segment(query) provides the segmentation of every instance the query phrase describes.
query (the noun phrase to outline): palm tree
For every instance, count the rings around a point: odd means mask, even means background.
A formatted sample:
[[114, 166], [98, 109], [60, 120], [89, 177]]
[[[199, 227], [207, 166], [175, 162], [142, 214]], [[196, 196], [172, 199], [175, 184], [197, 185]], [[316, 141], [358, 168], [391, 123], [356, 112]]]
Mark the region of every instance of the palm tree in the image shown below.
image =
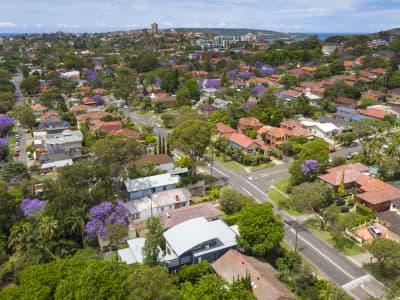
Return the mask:
[[81, 246], [84, 247], [85, 240], [84, 239], [85, 219], [86, 206], [82, 206], [72, 211], [72, 215], [66, 219], [66, 223], [70, 226], [70, 233], [80, 233], [81, 242]]
[[25, 247], [29, 247], [29, 245], [28, 245], [31, 240], [33, 228], [31, 223], [27, 221], [26, 221], [18, 223], [11, 228], [10, 235], [8, 241], [8, 246], [11, 248]]
[[54, 217], [46, 216], [44, 216], [38, 225], [38, 231], [41, 237], [45, 240], [53, 240], [56, 236], [57, 234], [58, 224], [57, 220], [54, 219]]

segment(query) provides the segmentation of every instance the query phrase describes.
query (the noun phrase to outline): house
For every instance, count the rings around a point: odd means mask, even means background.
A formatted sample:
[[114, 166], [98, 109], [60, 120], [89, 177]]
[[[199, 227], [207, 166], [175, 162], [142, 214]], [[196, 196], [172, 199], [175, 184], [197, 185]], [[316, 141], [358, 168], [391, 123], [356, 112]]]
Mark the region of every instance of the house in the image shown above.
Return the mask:
[[200, 217], [204, 217], [209, 221], [217, 220], [222, 216], [222, 212], [217, 209], [209, 202], [205, 202], [199, 204], [188, 206], [182, 207], [177, 209], [169, 210], [168, 212], [164, 211], [158, 214], [163, 225], [166, 230], [188, 220]]
[[262, 141], [261, 143], [256, 141], [257, 140], [252, 139], [244, 134], [235, 132], [235, 133], [230, 134], [228, 137], [228, 141], [230, 142], [230, 146], [235, 149], [235, 148], [239, 148], [243, 151], [247, 153], [253, 153], [259, 150], [263, 150], [262, 147]]
[[287, 120], [280, 123], [280, 128], [281, 128], [285, 129], [288, 136], [288, 137], [295, 136], [304, 136], [309, 137], [312, 135], [310, 130], [303, 127], [301, 123], [297, 121], [293, 120]]
[[302, 93], [302, 92], [295, 90], [286, 90], [276, 93], [276, 97], [283, 100], [287, 101], [291, 101], [291, 100], [296, 98], [300, 96]]
[[165, 108], [171, 108], [175, 106], [176, 100], [176, 95], [172, 95], [170, 96], [165, 97], [161, 98], [154, 99], [155, 103], [162, 103]]
[[337, 191], [340, 184], [343, 182], [345, 189], [350, 190], [355, 190], [357, 193], [357, 197], [356, 201], [368, 207], [376, 212], [380, 212], [388, 210], [390, 208], [391, 202], [400, 200], [400, 189], [373, 177], [369, 175], [369, 167], [366, 166], [360, 163], [345, 165], [329, 169], [328, 169], [326, 174], [320, 175], [318, 178], [329, 185], [335, 190]]
[[215, 112], [219, 109], [210, 104], [201, 104], [199, 107], [199, 111], [201, 115], [206, 116], [208, 118]]
[[122, 121], [120, 120], [115, 120], [117, 121], [103, 122], [99, 122], [89, 128], [91, 132], [99, 131], [99, 130], [104, 132], [109, 133], [116, 130], [122, 129]]
[[343, 44], [341, 43], [324, 43], [322, 47], [322, 51], [323, 55], [328, 56], [336, 52], [342, 52], [343, 50]]
[[337, 108], [336, 115], [336, 119], [345, 120], [343, 121], [349, 122], [354, 116], [359, 115], [359, 112], [356, 110], [355, 109], [343, 106], [338, 106]]
[[392, 114], [396, 116], [398, 118], [400, 116], [398, 110], [396, 110], [392, 107], [384, 105], [374, 105], [366, 107], [369, 109], [375, 109], [380, 110], [387, 113], [388, 114]]
[[87, 121], [85, 120], [89, 120], [91, 124], [95, 124], [94, 125], [100, 122], [102, 118], [106, 117], [106, 116], [110, 115], [110, 113], [102, 111], [88, 111], [88, 112], [77, 116], [76, 118], [78, 126], [78, 129], [80, 129], [81, 123]]
[[387, 95], [388, 101], [393, 102], [400, 102], [400, 88], [394, 88], [396, 89], [392, 89], [387, 91]]
[[163, 212], [167, 212], [174, 209], [178, 209], [182, 207], [187, 207], [190, 205], [191, 197], [191, 193], [185, 188], [178, 188], [155, 193], [145, 198], [138, 199], [124, 203], [124, 206], [128, 209], [130, 213], [129, 220], [131, 224], [136, 224], [142, 222], [146, 220], [153, 215], [157, 215]]
[[72, 159], [65, 159], [67, 160], [63, 160], [51, 162], [43, 163], [40, 168], [40, 172], [41, 174], [45, 174], [50, 172], [54, 172], [57, 168], [74, 165]]
[[48, 108], [44, 106], [39, 103], [36, 104], [32, 106], [33, 114], [34, 114], [36, 119], [39, 120], [39, 117], [44, 114], [44, 113], [48, 111]]
[[157, 155], [151, 155], [143, 156], [139, 159], [134, 162], [134, 165], [138, 168], [142, 168], [146, 166], [146, 164], [150, 163], [153, 164], [156, 169], [159, 169], [168, 172], [173, 169], [174, 169], [175, 165], [174, 161], [169, 155], [165, 154], [159, 154]]
[[40, 122], [38, 126], [37, 125], [37, 129], [42, 131], [46, 131], [49, 133], [59, 133], [65, 130], [69, 129], [70, 125], [69, 122], [61, 120], [61, 118], [57, 115], [59, 114], [49, 114], [49, 112], [45, 112], [40, 118]]
[[335, 103], [339, 104], [337, 105], [352, 107], [354, 108], [357, 104], [357, 100], [349, 98], [343, 97], [339, 97], [335, 99]]
[[251, 117], [247, 117], [243, 118], [240, 118], [238, 122], [238, 131], [242, 133], [246, 133], [247, 129], [248, 131], [249, 129], [255, 131], [256, 133], [258, 129], [260, 129], [263, 125], [257, 118]]
[[269, 263], [261, 261], [259, 259], [245, 255], [236, 250], [231, 249], [213, 263], [211, 265], [214, 270], [222, 279], [230, 284], [234, 282], [237, 278], [243, 278], [250, 275], [252, 291], [258, 300], [284, 300], [295, 299], [294, 295], [290, 292], [286, 286], [277, 279], [278, 273]]
[[231, 134], [236, 132], [236, 130], [229, 126], [221, 122], [219, 122], [216, 124], [217, 136], [220, 137], [222, 135], [227, 136]]
[[218, 99], [215, 99], [213, 103], [211, 105], [218, 109], [223, 109], [227, 107], [231, 104], [232, 104], [232, 101], [228, 101], [220, 99], [216, 98]]
[[85, 97], [82, 101], [84, 105], [88, 105], [88, 106], [92, 105], [96, 105], [96, 101], [93, 98], [89, 97]]
[[379, 223], [383, 225], [387, 228], [388, 234], [388, 238], [394, 240], [398, 242], [400, 242], [400, 201], [398, 200], [394, 200], [393, 202], [392, 200], [389, 210], [381, 212], [378, 213], [377, 216]]
[[314, 121], [306, 120], [304, 120], [300, 122], [305, 128], [310, 129], [312, 135], [323, 139], [327, 141], [328, 143], [333, 144], [333, 140], [336, 135], [339, 134], [340, 130], [335, 124], [331, 123], [322, 123]]
[[264, 126], [257, 131], [257, 134], [264, 140], [266, 144], [272, 148], [277, 148], [277, 146], [282, 144], [286, 142], [287, 141], [289, 136], [288, 135], [287, 130], [283, 128], [279, 128], [268, 126]]
[[380, 91], [376, 90], [369, 90], [365, 92], [361, 92], [362, 96], [362, 98], [367, 99], [371, 99], [378, 102], [382, 102], [385, 100], [386, 94]]
[[128, 195], [129, 200], [133, 200], [142, 198], [150, 195], [157, 192], [174, 189], [176, 188], [176, 184], [179, 182], [180, 178], [179, 176], [173, 176], [168, 173], [163, 174], [145, 177], [134, 179], [129, 179], [124, 182]]
[[63, 160], [81, 155], [83, 137], [82, 133], [78, 130], [74, 131], [72, 130], [64, 130], [63, 132], [55, 134], [48, 134], [45, 139], [44, 147], [48, 154], [49, 160], [52, 161]]
[[[199, 217], [181, 223], [165, 231], [163, 235], [166, 242], [166, 255], [160, 258], [170, 270], [177, 270], [184, 265], [200, 263], [201, 261], [205, 260], [211, 263], [215, 261], [229, 250], [237, 247], [236, 238], [236, 233], [225, 223], [221, 220], [208, 221], [203, 217]], [[118, 251], [118, 255], [119, 259], [129, 264], [136, 262], [143, 263], [142, 250], [144, 243], [143, 239], [139, 240], [135, 239], [128, 241], [129, 248], [123, 249]]]
[[383, 110], [375, 108], [369, 108], [365, 109], [357, 109], [357, 110], [361, 115], [369, 117], [375, 119], [383, 120], [386, 115], [389, 115], [389, 113]]

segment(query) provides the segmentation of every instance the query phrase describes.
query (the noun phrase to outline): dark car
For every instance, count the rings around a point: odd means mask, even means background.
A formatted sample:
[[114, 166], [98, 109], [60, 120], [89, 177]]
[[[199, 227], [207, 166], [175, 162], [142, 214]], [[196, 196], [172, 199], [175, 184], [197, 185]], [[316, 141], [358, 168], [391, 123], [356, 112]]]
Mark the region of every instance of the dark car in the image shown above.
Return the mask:
[[333, 153], [337, 151], [336, 150], [335, 148], [330, 148], [329, 151], [329, 153]]
[[333, 202], [335, 205], [340, 206], [345, 205], [345, 200], [343, 199], [334, 199]]
[[350, 145], [350, 147], [354, 148], [352, 147], [357, 147], [359, 144], [357, 142], [352, 142]]
[[340, 212], [343, 213], [348, 213], [349, 212], [349, 208], [347, 206], [343, 206], [340, 208]]

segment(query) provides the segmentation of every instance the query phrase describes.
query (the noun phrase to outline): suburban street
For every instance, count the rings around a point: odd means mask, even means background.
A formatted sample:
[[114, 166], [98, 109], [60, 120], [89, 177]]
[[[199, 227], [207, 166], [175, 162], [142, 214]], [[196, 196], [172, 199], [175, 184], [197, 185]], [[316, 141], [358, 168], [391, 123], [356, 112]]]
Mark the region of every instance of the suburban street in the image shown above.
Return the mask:
[[[274, 212], [282, 217], [285, 229], [285, 234], [284, 241], [293, 249], [295, 249], [296, 239], [296, 229], [299, 228], [297, 238], [297, 248], [299, 253], [318, 269], [323, 276], [329, 279], [342, 288], [357, 300], [365, 300], [370, 297], [380, 297], [384, 295], [384, 286], [364, 270], [360, 267], [323, 241], [304, 228], [298, 220], [274, 206]], [[226, 168], [214, 160], [212, 166], [212, 170], [210, 164], [200, 167], [200, 169], [208, 172], [219, 178], [223, 178], [235, 189], [242, 194], [254, 197], [258, 203], [270, 202], [274, 205], [268, 197], [268, 191], [273, 183], [281, 180], [290, 177], [288, 170], [290, 163], [281, 164], [265, 169], [249, 173], [234, 172]], [[165, 137], [169, 134], [166, 129], [157, 127], [156, 124], [161, 121], [156, 117], [147, 118], [125, 109], [124, 113], [130, 117], [136, 123], [154, 126], [154, 135]], [[335, 152], [330, 154], [330, 157], [339, 156], [345, 156], [350, 152], [360, 152], [362, 149], [360, 145], [356, 147], [339, 149]]]
[[[384, 286], [364, 270], [308, 231], [302, 227], [300, 223], [293, 217], [275, 207], [274, 210], [276, 214], [281, 215], [285, 228], [285, 242], [293, 249], [295, 248], [296, 234], [296, 228], [300, 228], [298, 235], [297, 248], [300, 254], [302, 255], [320, 271], [324, 276], [343, 288], [356, 299], [366, 299], [371, 296], [376, 297], [384, 295]], [[288, 164], [280, 165], [266, 169], [251, 173], [239, 173], [231, 171], [214, 160], [213, 167], [213, 174], [218, 177], [224, 177], [231, 186], [241, 193], [253, 196], [259, 203], [270, 202], [267, 191], [274, 182], [289, 177], [288, 168]], [[206, 168], [211, 171], [209, 166]]]

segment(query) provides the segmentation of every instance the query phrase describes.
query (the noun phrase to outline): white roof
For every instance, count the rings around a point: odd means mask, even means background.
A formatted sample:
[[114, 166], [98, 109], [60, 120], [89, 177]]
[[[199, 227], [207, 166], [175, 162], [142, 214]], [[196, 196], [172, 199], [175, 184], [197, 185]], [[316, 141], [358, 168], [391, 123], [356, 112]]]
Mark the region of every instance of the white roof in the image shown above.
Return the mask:
[[327, 122], [329, 123], [316, 123], [316, 125], [321, 131], [325, 132], [329, 132], [337, 130], [339, 130], [339, 128], [335, 125], [333, 123]]
[[83, 138], [82, 134], [79, 130], [75, 131], [70, 130], [66, 130], [61, 133], [62, 134], [49, 135], [47, 136], [46, 141], [47, 144], [61, 144], [77, 142], [82, 142]]
[[153, 188], [169, 185], [178, 183], [180, 178], [179, 176], [173, 176], [169, 173], [165, 173], [165, 174], [156, 175], [152, 176], [139, 178], [135, 179], [130, 179], [125, 181], [125, 185], [128, 192], [132, 192]]
[[142, 248], [144, 247], [145, 239], [143, 238], [137, 238], [126, 241], [128, 242], [129, 248], [118, 250], [118, 255], [122, 261], [126, 262], [127, 264], [138, 263], [143, 263], [143, 259]]
[[321, 97], [317, 95], [310, 92], [306, 92], [304, 95], [311, 100], [318, 100], [322, 99]]
[[203, 217], [199, 217], [186, 221], [175, 226], [164, 232], [164, 237], [177, 256], [181, 255], [200, 244], [215, 239], [217, 239], [226, 246], [230, 246], [236, 245], [236, 233], [227, 225], [222, 220], [208, 221]]
[[72, 159], [65, 159], [67, 160], [63, 160], [51, 162], [45, 163], [41, 165], [41, 169], [54, 168], [64, 167], [69, 165], [73, 165], [73, 163]]

